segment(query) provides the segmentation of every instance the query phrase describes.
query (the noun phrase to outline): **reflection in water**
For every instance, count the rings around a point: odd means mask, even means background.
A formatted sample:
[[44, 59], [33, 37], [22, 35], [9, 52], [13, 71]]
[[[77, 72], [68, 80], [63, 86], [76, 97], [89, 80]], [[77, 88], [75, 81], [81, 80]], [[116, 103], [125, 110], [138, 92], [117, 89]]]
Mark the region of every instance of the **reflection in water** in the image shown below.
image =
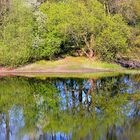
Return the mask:
[[138, 140], [140, 136], [139, 132], [140, 130], [140, 75], [121, 75], [123, 76], [109, 77], [97, 79], [59, 79], [59, 78], [43, 80], [28, 78], [15, 77], [13, 78], [9, 77], [0, 79], [0, 140], [34, 140], [32, 139], [41, 140], [111, 140]]

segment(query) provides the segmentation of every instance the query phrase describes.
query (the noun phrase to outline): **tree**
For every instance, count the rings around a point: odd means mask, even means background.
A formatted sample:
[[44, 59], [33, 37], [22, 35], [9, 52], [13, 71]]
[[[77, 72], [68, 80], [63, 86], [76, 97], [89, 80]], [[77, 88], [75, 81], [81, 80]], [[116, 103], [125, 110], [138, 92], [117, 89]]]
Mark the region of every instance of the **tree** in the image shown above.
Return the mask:
[[122, 54], [127, 51], [128, 47], [128, 43], [131, 33], [129, 28], [125, 22], [124, 22], [122, 17], [118, 15], [116, 15], [106, 18], [106, 26], [96, 39], [96, 46], [95, 50], [98, 55], [99, 55], [102, 60], [111, 61], [113, 61], [119, 57], [118, 54]]
[[[61, 1], [57, 3], [51, 2], [47, 2], [42, 5], [40, 9], [47, 17], [46, 23], [46, 27], [48, 32], [48, 36], [51, 36], [50, 35], [55, 38], [52, 40], [58, 40], [60, 41], [57, 48], [59, 49], [63, 44], [65, 50], [66, 47], [71, 46], [76, 49], [77, 48], [81, 49], [84, 53], [84, 54], [90, 58], [92, 58], [95, 54], [100, 54], [101, 57], [105, 58], [110, 55], [111, 56], [106, 59], [111, 60], [117, 58], [115, 57], [114, 57], [119, 51], [122, 52], [122, 50], [126, 50], [130, 33], [126, 23], [123, 20], [119, 15], [114, 16], [110, 15], [106, 15], [102, 4], [99, 2], [95, 0], [91, 0], [87, 1]], [[53, 45], [48, 47], [53, 49]], [[48, 42], [47, 39], [46, 42]], [[47, 49], [47, 44], [46, 47]]]
[[63, 1], [56, 3], [47, 2], [42, 5], [40, 9], [43, 13], [47, 15], [47, 19], [46, 24], [48, 32], [48, 34], [54, 34], [51, 36], [55, 36], [56, 40], [58, 39], [56, 38], [61, 38], [61, 44], [65, 45], [68, 44], [72, 46], [74, 46], [78, 48], [81, 48], [88, 57], [93, 57], [94, 41], [95, 37], [102, 27], [102, 23], [104, 18], [104, 11], [102, 5], [98, 1], [94, 0], [86, 1], [88, 2], [75, 1], [71, 0], [73, 1]]
[[121, 14], [127, 22], [131, 25], [135, 25], [140, 18], [140, 1], [138, 0], [99, 0], [104, 6], [107, 14]]
[[[95, 55], [99, 56], [104, 60], [111, 61], [117, 58], [118, 53], [123, 53], [121, 52], [126, 51], [130, 43], [129, 40], [130, 32], [126, 22], [122, 18], [122, 16], [127, 20], [122, 12], [127, 12], [120, 5], [127, 2], [112, 0], [100, 0], [100, 2], [97, 0], [55, 0], [51, 1], [39, 0], [40, 4], [43, 3], [38, 9], [38, 5], [33, 8], [34, 4], [33, 5], [29, 4], [23, 0], [17, 1], [18, 0], [13, 0], [8, 11], [4, 15], [1, 21], [0, 25], [0, 64], [3, 65], [18, 66], [26, 63], [30, 61], [42, 59], [50, 59], [55, 58], [59, 55], [66, 54], [73, 54], [74, 51], [80, 52], [80, 55], [85, 55], [90, 58], [94, 57]], [[138, 7], [132, 10], [135, 12], [138, 18], [139, 16]], [[139, 2], [135, 1], [134, 5], [136, 6]], [[138, 23], [139, 18], [135, 19]], [[137, 42], [134, 44], [138, 44]]]
[[0, 42], [0, 64], [2, 65], [6, 65], [15, 66], [23, 64], [30, 60], [32, 53], [32, 45], [34, 40], [33, 29], [33, 15], [31, 9], [25, 5], [26, 4], [21, 1], [18, 1], [14, 0], [11, 6], [10, 10], [5, 16], [2, 22], [0, 34], [1, 35]]

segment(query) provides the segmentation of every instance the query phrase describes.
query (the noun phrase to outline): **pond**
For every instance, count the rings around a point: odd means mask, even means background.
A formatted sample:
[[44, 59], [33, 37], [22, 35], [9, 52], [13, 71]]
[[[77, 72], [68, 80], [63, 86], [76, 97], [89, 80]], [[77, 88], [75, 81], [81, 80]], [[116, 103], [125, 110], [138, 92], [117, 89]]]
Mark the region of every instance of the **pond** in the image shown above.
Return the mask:
[[84, 79], [80, 78], [48, 78], [44, 79], [38, 78], [12, 77], [1, 77], [0, 80], [0, 140], [139, 140], [140, 136], [140, 75], [120, 75], [109, 77]]

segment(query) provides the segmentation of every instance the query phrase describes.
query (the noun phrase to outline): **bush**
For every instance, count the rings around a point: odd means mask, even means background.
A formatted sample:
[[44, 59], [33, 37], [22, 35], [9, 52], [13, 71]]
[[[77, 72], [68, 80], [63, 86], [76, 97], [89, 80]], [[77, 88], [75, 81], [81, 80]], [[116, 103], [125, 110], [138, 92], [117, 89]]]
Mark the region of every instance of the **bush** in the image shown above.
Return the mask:
[[48, 33], [46, 38], [42, 39], [39, 39], [38, 45], [36, 49], [35, 48], [34, 53], [37, 59], [46, 58], [51, 59], [56, 55], [54, 54], [58, 54], [60, 51], [60, 47], [62, 40], [62, 39], [56, 36], [51, 33]]
[[[51, 59], [55, 57], [59, 54], [65, 53], [70, 54], [70, 51], [74, 50], [81, 49], [82, 53], [89, 57], [93, 57], [95, 52], [102, 60], [111, 61], [117, 58], [117, 54], [121, 52], [121, 53], [126, 51], [128, 47], [130, 34], [129, 28], [120, 15], [115, 15], [113, 16], [105, 14], [105, 10], [102, 4], [97, 0], [89, 0], [84, 2], [72, 0], [53, 2], [48, 1], [41, 5], [39, 9], [35, 9], [33, 10], [31, 5], [25, 5], [25, 0], [13, 0], [12, 5], [8, 12], [3, 19], [0, 29], [0, 65], [17, 66], [22, 65], [32, 60], [45, 59], [43, 58]], [[137, 44], [140, 42], [136, 42]]]
[[34, 40], [33, 31], [33, 17], [32, 12], [30, 8], [25, 6], [21, 1], [17, 2], [18, 1], [14, 1], [9, 12], [5, 17], [3, 21], [3, 25], [1, 29], [1, 32], [2, 36], [0, 39], [0, 63], [1, 65], [16, 66], [21, 65], [27, 62], [28, 62], [32, 55], [32, 45]]
[[116, 15], [112, 17], [108, 17], [106, 22], [105, 27], [102, 31], [98, 36], [96, 39], [96, 43], [95, 48], [96, 54], [98, 54], [102, 60], [108, 61], [112, 61], [116, 59], [117, 59], [117, 54], [120, 53], [124, 53], [128, 48], [128, 41], [130, 37], [130, 31], [127, 25], [119, 15]]
[[117, 57], [117, 53], [122, 52], [123, 52], [127, 49], [128, 45], [126, 42], [126, 38], [125, 38], [118, 33], [120, 32], [112, 32], [112, 30], [108, 29], [106, 29], [106, 31], [105, 29], [97, 39], [96, 42], [96, 52], [100, 57], [102, 60], [111, 61], [115, 60]]

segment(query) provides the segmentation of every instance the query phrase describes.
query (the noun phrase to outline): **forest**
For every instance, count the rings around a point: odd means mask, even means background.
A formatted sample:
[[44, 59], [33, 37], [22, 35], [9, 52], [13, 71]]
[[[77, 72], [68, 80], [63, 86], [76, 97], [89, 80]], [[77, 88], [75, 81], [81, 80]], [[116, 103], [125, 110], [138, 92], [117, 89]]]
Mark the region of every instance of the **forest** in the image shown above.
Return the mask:
[[140, 0], [0, 0], [0, 140], [140, 140], [140, 45]]
[[132, 60], [140, 61], [140, 0], [37, 0], [0, 0], [0, 66], [8, 66], [15, 67], [34, 62], [40, 60], [52, 60], [69, 56], [85, 56], [90, 59], [95, 58], [102, 61], [109, 62], [115, 62], [119, 59]]

